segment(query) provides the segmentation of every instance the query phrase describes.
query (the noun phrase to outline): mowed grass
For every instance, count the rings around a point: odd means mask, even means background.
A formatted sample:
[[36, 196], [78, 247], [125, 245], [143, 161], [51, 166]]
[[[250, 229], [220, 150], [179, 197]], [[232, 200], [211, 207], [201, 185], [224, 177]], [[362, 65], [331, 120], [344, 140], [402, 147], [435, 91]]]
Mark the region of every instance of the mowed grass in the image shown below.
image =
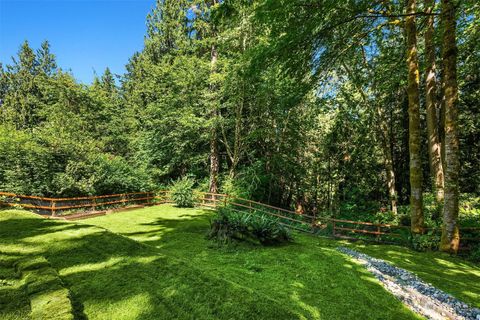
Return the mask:
[[[165, 205], [88, 219], [74, 223], [41, 219], [30, 213], [19, 211], [0, 211], [0, 249], [3, 256], [44, 255], [58, 271], [74, 298], [78, 316], [93, 319], [388, 319], [414, 319], [418, 318], [391, 295], [363, 268], [335, 250], [339, 242], [295, 233], [295, 243], [274, 247], [264, 247], [241, 244], [235, 247], [220, 247], [205, 238], [209, 225], [210, 211], [198, 209], [181, 209]], [[17, 308], [12, 300], [9, 309], [11, 314]], [[470, 281], [478, 281], [477, 275], [471, 273]], [[445, 274], [453, 281], [457, 274]]]
[[5, 320], [30, 319], [30, 303], [23, 283], [16, 273], [12, 265], [11, 260], [9, 262], [9, 257], [2, 255], [0, 251], [0, 319]]
[[444, 253], [436, 252], [429, 252], [419, 253], [403, 247], [387, 245], [359, 244], [352, 244], [353, 248], [377, 258], [383, 259], [397, 266], [413, 272], [423, 280], [452, 295], [464, 302], [474, 307], [480, 308], [480, 266], [478, 265]]
[[[369, 273], [346, 257], [335, 250], [337, 242], [297, 234], [293, 244], [276, 247], [265, 247], [246, 245], [239, 245], [234, 248], [221, 248], [204, 237], [208, 229], [211, 212], [197, 209], [180, 209], [170, 206], [161, 206], [115, 215], [95, 218], [84, 222], [102, 227], [140, 242], [156, 248], [161, 253], [169, 257], [177, 257], [187, 261], [192, 266], [211, 276], [223, 279], [229, 283], [237, 284], [258, 294], [260, 298], [270, 300], [268, 308], [286, 308], [290, 313], [278, 315], [280, 319], [382, 319], [388, 318], [405, 319], [417, 318], [391, 295], [384, 291], [380, 285]], [[249, 319], [262, 319], [269, 318], [261, 312], [249, 315]], [[235, 303], [239, 305], [245, 303], [243, 297], [239, 296]]]

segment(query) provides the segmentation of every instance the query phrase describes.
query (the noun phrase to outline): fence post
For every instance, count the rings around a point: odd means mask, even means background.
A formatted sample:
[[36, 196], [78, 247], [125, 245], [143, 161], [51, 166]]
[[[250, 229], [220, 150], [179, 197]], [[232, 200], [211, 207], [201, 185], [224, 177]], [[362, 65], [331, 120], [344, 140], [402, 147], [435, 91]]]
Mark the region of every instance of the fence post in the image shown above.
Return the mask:
[[380, 226], [377, 226], [377, 232], [376, 241], [379, 242], [380, 242], [380, 234], [381, 230]]
[[56, 215], [55, 210], [56, 204], [55, 200], [51, 200], [51, 215], [54, 216]]
[[332, 220], [332, 234], [334, 239], [336, 236], [335, 227], [336, 229], [336, 224], [335, 220]]

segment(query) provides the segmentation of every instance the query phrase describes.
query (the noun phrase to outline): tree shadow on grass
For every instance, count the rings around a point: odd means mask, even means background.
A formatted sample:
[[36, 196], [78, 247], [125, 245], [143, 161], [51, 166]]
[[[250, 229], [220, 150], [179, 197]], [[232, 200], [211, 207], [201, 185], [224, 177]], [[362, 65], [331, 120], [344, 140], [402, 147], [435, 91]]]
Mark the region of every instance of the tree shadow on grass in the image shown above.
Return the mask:
[[[86, 313], [93, 318], [152, 319], [298, 319], [302, 318], [315, 319], [321, 314], [324, 319], [339, 318], [357, 318], [375, 309], [375, 318], [386, 318], [394, 316], [398, 319], [409, 319], [413, 318], [398, 301], [384, 293], [379, 284], [374, 281], [368, 283], [359, 276], [371, 277], [355, 264], [351, 264], [351, 274], [333, 287], [329, 287], [329, 282], [340, 273], [346, 274], [344, 270], [331, 271], [323, 275], [325, 283], [318, 283], [319, 278], [308, 281], [312, 270], [304, 269], [304, 278], [299, 278], [298, 274], [288, 274], [276, 281], [294, 282], [303, 284], [287, 288], [281, 293], [268, 290], [269, 280], [262, 287], [251, 285], [249, 281], [242, 282], [231, 278], [222, 279], [221, 275], [186, 261], [169, 256], [160, 256], [157, 251], [145, 246], [132, 253], [131, 248], [121, 248], [114, 253], [98, 239], [88, 236], [81, 241], [85, 247], [100, 246], [106, 249], [104, 260], [81, 257], [86, 262], [104, 262], [107, 257], [118, 256], [119, 251], [124, 255], [119, 262], [92, 270], [78, 265], [76, 271], [64, 276], [65, 280], [86, 306]], [[279, 272], [271, 277], [282, 276]], [[353, 299], [357, 299], [357, 304], [352, 303]], [[68, 255], [74, 252], [63, 252]], [[387, 311], [381, 310], [386, 306]]]
[[[393, 315], [399, 319], [411, 319], [412, 315], [402, 304], [384, 291], [378, 282], [360, 266], [352, 263], [334, 250], [335, 244], [324, 250], [319, 248], [305, 246], [305, 242], [300, 241], [277, 247], [266, 247], [242, 244], [231, 250], [222, 247], [218, 249], [209, 247], [210, 242], [204, 238], [209, 227], [208, 212], [203, 215], [182, 215], [175, 219], [157, 217], [152, 221], [138, 225], [146, 230], [121, 233], [127, 236], [132, 236], [143, 243], [159, 248], [158, 252], [165, 254], [166, 256], [187, 259], [190, 264], [202, 269], [205, 273], [215, 277], [221, 277], [233, 283], [242, 285], [275, 300], [277, 304], [285, 306], [295, 314], [294, 318], [314, 319], [326, 314], [324, 318], [358, 318], [374, 310], [378, 313], [377, 317], [383, 314], [385, 319]], [[330, 262], [326, 255], [336, 254], [336, 259]], [[344, 277], [345, 269], [344, 263], [349, 266], [348, 277]], [[289, 285], [291, 283], [301, 283], [301, 287]], [[385, 309], [381, 303], [385, 303], [387, 311], [376, 311]], [[320, 279], [314, 276], [320, 274]], [[338, 282], [336, 278], [343, 278]], [[320, 273], [318, 268], [323, 268]], [[160, 233], [160, 237], [154, 238]]]
[[[292, 247], [267, 248], [251, 247], [232, 253], [207, 248], [204, 233], [209, 224], [206, 215], [190, 215], [188, 219], [156, 219], [152, 222], [137, 224], [146, 228], [142, 234], [164, 232], [158, 240], [144, 240], [147, 245], [90, 225], [69, 223], [65, 224], [56, 221], [32, 223], [23, 231], [18, 240], [12, 227], [5, 243], [30, 247], [45, 255], [74, 295], [75, 299], [82, 304], [85, 313], [89, 318], [124, 319], [251, 319], [380, 318], [413, 318], [402, 305], [384, 292], [364, 271], [330, 248], [315, 247], [300, 241]], [[162, 249], [156, 249], [153, 245], [163, 245]]]

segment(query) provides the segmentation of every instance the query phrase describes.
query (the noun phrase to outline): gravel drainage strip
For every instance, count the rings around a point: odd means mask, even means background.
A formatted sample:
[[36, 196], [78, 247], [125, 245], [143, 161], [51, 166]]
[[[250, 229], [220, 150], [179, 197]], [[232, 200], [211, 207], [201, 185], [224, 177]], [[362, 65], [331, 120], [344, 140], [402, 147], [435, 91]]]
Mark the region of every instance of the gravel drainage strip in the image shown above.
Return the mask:
[[403, 269], [391, 265], [383, 260], [375, 258], [345, 247], [338, 247], [337, 250], [352, 257], [367, 268], [382, 284], [385, 288], [415, 312], [429, 319], [436, 320], [447, 319], [470, 320], [480, 320], [480, 309], [470, 307], [466, 304], [446, 293], [421, 280], [415, 275]]

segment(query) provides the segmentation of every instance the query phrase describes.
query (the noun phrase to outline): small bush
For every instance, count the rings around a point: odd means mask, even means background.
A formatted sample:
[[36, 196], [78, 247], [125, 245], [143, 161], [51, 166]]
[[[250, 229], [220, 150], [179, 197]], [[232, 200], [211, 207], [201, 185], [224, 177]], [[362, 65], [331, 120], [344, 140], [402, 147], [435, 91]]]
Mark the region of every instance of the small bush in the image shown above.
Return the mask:
[[464, 227], [480, 227], [480, 196], [476, 196], [472, 194], [463, 194], [460, 196], [459, 213], [459, 224]]
[[412, 248], [417, 251], [433, 251], [438, 249], [440, 241], [440, 235], [435, 233], [432, 231], [425, 234], [418, 234], [412, 235], [410, 239]]
[[222, 243], [227, 243], [233, 240], [238, 240], [269, 245], [291, 241], [291, 235], [288, 229], [280, 224], [278, 220], [269, 216], [258, 212], [248, 213], [242, 213], [236, 212], [228, 208], [218, 208], [217, 215], [211, 222], [211, 227], [209, 235], [209, 239], [214, 239]]
[[193, 191], [194, 180], [188, 177], [184, 177], [177, 180], [172, 186], [171, 191], [171, 195], [172, 199], [178, 207], [194, 207], [195, 199]]

